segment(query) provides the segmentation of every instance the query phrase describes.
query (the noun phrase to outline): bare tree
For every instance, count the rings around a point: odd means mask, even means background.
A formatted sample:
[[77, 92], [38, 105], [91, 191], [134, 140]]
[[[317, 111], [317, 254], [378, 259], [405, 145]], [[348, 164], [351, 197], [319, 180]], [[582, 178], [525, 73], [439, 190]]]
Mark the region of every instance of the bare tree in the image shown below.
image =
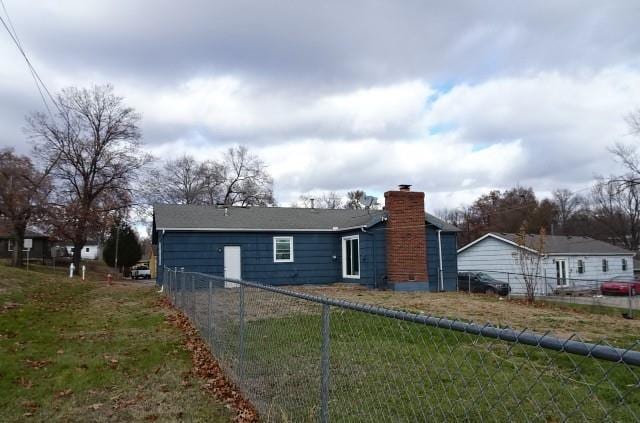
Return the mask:
[[640, 108], [637, 108], [636, 110], [628, 114], [625, 119], [630, 129], [631, 133], [636, 135], [640, 135]]
[[185, 155], [178, 159], [164, 162], [161, 166], [149, 170], [147, 178], [140, 191], [144, 202], [148, 204], [158, 203], [179, 204], [192, 204], [215, 205], [219, 203], [244, 206], [253, 205], [261, 206], [274, 205], [275, 201], [273, 194], [273, 181], [264, 163], [256, 156], [250, 153], [246, 147], [239, 146], [228, 150], [221, 161], [199, 161], [191, 155]]
[[11, 149], [0, 151], [0, 217], [6, 221], [15, 242], [12, 258], [12, 266], [22, 267], [23, 255], [23, 245], [26, 231], [30, 223], [42, 215], [46, 209], [47, 200], [51, 191], [51, 184], [46, 171], [42, 172], [38, 171], [28, 157], [16, 155]]
[[562, 234], [567, 234], [568, 224], [571, 218], [579, 209], [584, 202], [584, 199], [567, 189], [556, 189], [553, 193], [553, 201], [555, 205]]
[[300, 194], [298, 201], [292, 204], [293, 207], [299, 207], [308, 208], [312, 207], [312, 199], [313, 201], [313, 207], [323, 209], [337, 209], [342, 207], [343, 202], [343, 198], [339, 196], [336, 192], [330, 191], [315, 195], [313, 194]]
[[249, 152], [247, 148], [243, 146], [228, 149], [224, 159], [223, 175], [224, 183], [222, 202], [227, 205], [239, 205], [244, 206], [251, 205], [264, 206], [276, 204], [273, 195], [273, 180], [269, 174], [263, 161], [255, 155]]
[[65, 89], [57, 96], [59, 110], [55, 118], [41, 113], [33, 113], [27, 119], [27, 131], [35, 142], [34, 152], [44, 163], [51, 164], [57, 195], [51, 209], [59, 234], [72, 242], [74, 246], [73, 262], [79, 267], [82, 249], [92, 231], [103, 230], [106, 220], [114, 211], [129, 207], [132, 202], [131, 185], [141, 167], [151, 159], [141, 151], [140, 130], [138, 126], [141, 117], [133, 108], [125, 106], [123, 98], [115, 95], [111, 85], [82, 89], [73, 87]]
[[349, 209], [364, 209], [364, 204], [365, 192], [361, 190], [355, 190], [347, 192], [347, 201], [344, 208]]
[[335, 191], [329, 191], [331, 192], [326, 192], [321, 195], [320, 199], [322, 204], [324, 208], [331, 209], [338, 209], [342, 207], [343, 202], [343, 198], [339, 196]]
[[148, 175], [142, 189], [145, 193], [150, 203], [191, 204], [197, 204], [201, 202], [206, 191], [203, 164], [198, 162], [193, 156], [185, 155], [177, 159], [165, 161], [161, 168], [152, 168], [148, 171]]
[[203, 203], [206, 204], [214, 205], [222, 201], [222, 197], [225, 190], [225, 164], [211, 160], [208, 160], [201, 164], [201, 172], [203, 180]]
[[465, 211], [461, 208], [442, 208], [434, 210], [434, 215], [438, 217], [446, 222], [451, 224], [455, 226], [462, 226], [464, 222]]
[[[626, 174], [619, 176], [610, 178], [610, 181], [617, 184], [619, 189], [640, 185], [640, 158], [638, 154], [636, 146], [630, 145], [626, 145], [621, 143], [617, 143], [609, 149], [610, 152], [618, 162], [620, 162], [626, 170]], [[640, 116], [636, 119], [640, 120]]]
[[[606, 240], [622, 246], [632, 251], [636, 251], [640, 245], [640, 185], [628, 185], [618, 177], [612, 177], [608, 179], [599, 178], [592, 191], [592, 219], [602, 230], [603, 236]], [[630, 178], [629, 174], [625, 178]]]
[[525, 293], [527, 301], [531, 303], [535, 301], [535, 295], [538, 288], [540, 276], [542, 269], [541, 265], [543, 256], [545, 252], [545, 240], [546, 234], [544, 228], [541, 229], [539, 234], [536, 238], [526, 234], [526, 223], [523, 223], [517, 238], [518, 249], [512, 254], [520, 269], [522, 278], [525, 286]]

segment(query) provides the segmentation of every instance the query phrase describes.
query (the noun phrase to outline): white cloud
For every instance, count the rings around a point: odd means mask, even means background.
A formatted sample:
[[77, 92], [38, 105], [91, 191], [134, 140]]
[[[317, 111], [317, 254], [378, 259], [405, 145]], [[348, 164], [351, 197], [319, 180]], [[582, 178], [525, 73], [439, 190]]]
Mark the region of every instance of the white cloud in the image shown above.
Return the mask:
[[[200, 157], [218, 156], [242, 134], [245, 142], [267, 162], [275, 179], [277, 198], [283, 203], [294, 201], [301, 192], [333, 190], [340, 192], [359, 187], [378, 195], [400, 183], [410, 183], [428, 193], [435, 206], [456, 206], [492, 188], [504, 189], [519, 184], [545, 191], [558, 187], [579, 187], [589, 185], [594, 174], [615, 172], [613, 163], [605, 149], [615, 141], [625, 139], [626, 127], [622, 117], [636, 106], [640, 93], [640, 73], [631, 69], [613, 68], [598, 72], [576, 74], [540, 73], [521, 77], [497, 78], [476, 84], [460, 84], [445, 92], [435, 92], [425, 81], [412, 81], [322, 96], [290, 97], [276, 94], [268, 96], [247, 81], [231, 77], [193, 80], [175, 89], [149, 95], [141, 92], [133, 95], [134, 101], [140, 101], [147, 120], [188, 128], [204, 126], [211, 134], [221, 134], [220, 141], [207, 142], [206, 136], [195, 143], [193, 134], [152, 148], [164, 152], [188, 151]], [[252, 142], [266, 134], [270, 134], [269, 142]]]
[[240, 138], [249, 142], [266, 138], [334, 136], [387, 138], [391, 136], [416, 136], [424, 126], [425, 101], [434, 91], [422, 81], [411, 81], [318, 97], [307, 95], [299, 97], [288, 96], [276, 91], [265, 91], [247, 81], [231, 76], [218, 77], [193, 79], [178, 86], [156, 92], [141, 89], [135, 86], [126, 85], [127, 98], [140, 109], [144, 111], [146, 125], [180, 125], [186, 127], [203, 127], [215, 136], [232, 139]]

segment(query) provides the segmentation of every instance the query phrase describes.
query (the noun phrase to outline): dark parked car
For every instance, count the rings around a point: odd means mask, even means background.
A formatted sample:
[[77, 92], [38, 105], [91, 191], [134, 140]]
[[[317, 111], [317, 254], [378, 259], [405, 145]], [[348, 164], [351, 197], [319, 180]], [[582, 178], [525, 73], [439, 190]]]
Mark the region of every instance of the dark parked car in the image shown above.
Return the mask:
[[601, 285], [601, 293], [604, 295], [629, 295], [634, 296], [638, 293], [640, 293], [640, 281], [624, 276], [619, 276], [609, 281], [605, 282]]
[[503, 296], [508, 295], [511, 290], [510, 284], [500, 281], [499, 281], [485, 273], [479, 272], [458, 272], [458, 287], [459, 291], [470, 291], [473, 293], [497, 294]]

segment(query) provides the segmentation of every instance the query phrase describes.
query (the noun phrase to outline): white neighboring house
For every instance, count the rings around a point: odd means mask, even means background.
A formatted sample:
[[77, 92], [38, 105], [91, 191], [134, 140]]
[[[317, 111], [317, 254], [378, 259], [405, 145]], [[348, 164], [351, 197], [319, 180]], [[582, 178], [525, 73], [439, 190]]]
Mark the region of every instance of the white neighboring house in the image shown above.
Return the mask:
[[[81, 258], [87, 260], [96, 260], [100, 258], [100, 253], [101, 249], [99, 243], [95, 241], [87, 241], [87, 244], [83, 248], [81, 254]], [[73, 245], [66, 245], [65, 247], [69, 255], [73, 255], [74, 249]]]
[[[570, 236], [544, 235], [543, 253], [540, 263], [540, 278], [535, 291], [540, 295], [552, 294], [556, 289], [565, 288], [594, 287], [599, 283], [619, 276], [632, 279], [634, 274], [634, 253], [622, 248], [584, 236]], [[519, 249], [523, 247], [518, 244], [518, 235], [506, 233], [489, 233], [459, 249], [457, 259], [459, 272], [468, 271], [478, 271], [486, 273], [496, 279], [510, 283], [513, 295], [523, 295], [527, 292], [522, 276], [523, 271], [517, 259]], [[539, 253], [535, 250], [540, 244], [540, 235], [527, 235], [525, 244], [533, 255]]]

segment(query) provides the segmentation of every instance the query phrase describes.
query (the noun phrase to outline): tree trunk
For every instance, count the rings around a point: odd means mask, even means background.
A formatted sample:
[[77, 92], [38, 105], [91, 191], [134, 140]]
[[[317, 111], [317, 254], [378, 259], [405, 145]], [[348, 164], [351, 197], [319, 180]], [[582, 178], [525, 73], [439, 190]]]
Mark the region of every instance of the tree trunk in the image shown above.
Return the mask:
[[23, 267], [23, 247], [26, 228], [24, 227], [14, 227], [14, 247], [12, 258], [12, 266], [17, 267]]
[[79, 272], [81, 262], [81, 258], [82, 248], [83, 248], [85, 244], [84, 242], [80, 242], [74, 241], [73, 259], [73, 263], [75, 267], [75, 273]]

